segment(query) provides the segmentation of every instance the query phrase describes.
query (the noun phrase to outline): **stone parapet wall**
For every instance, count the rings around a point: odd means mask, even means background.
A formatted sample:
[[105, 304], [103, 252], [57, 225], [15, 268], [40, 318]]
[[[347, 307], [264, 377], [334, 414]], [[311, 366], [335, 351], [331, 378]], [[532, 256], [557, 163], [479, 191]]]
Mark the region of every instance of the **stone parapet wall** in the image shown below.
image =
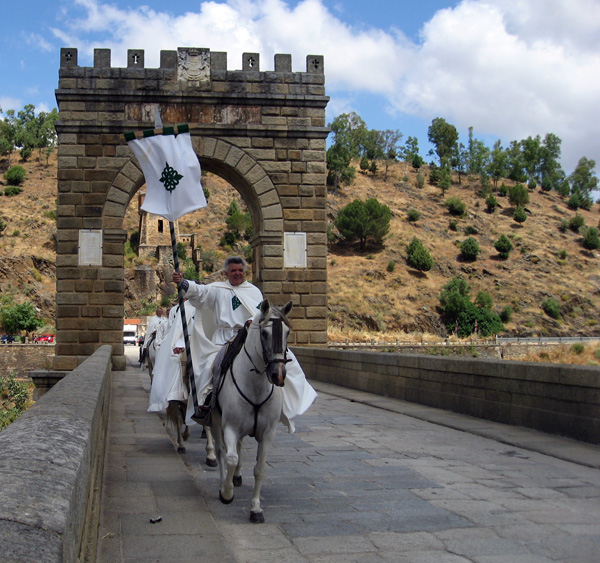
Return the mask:
[[12, 372], [16, 373], [19, 377], [26, 376], [31, 370], [48, 369], [52, 368], [55, 351], [55, 344], [20, 344], [14, 343], [6, 345], [0, 345], [0, 376], [5, 376]]
[[0, 558], [4, 561], [21, 561], [60, 562], [90, 561], [95, 559], [99, 504], [109, 406], [110, 347], [104, 346], [71, 373], [67, 375], [14, 422], [0, 433]]
[[331, 350], [316, 348], [293, 348], [308, 378], [329, 383], [512, 425], [523, 426], [596, 444], [600, 443], [600, 371], [598, 367], [496, 360], [492, 359], [447, 357], [360, 351]]

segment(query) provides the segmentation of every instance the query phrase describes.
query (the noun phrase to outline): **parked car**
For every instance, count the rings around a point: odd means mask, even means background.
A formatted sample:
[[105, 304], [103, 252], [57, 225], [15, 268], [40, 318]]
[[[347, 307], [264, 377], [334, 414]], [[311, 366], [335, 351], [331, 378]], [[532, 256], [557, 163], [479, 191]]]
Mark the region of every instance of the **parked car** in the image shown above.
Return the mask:
[[53, 343], [55, 339], [55, 335], [51, 334], [46, 334], [38, 337], [37, 342], [48, 343]]
[[15, 341], [15, 337], [11, 335], [9, 335], [3, 334], [5, 335], [0, 336], [0, 343], [3, 344], [9, 344], [14, 342]]

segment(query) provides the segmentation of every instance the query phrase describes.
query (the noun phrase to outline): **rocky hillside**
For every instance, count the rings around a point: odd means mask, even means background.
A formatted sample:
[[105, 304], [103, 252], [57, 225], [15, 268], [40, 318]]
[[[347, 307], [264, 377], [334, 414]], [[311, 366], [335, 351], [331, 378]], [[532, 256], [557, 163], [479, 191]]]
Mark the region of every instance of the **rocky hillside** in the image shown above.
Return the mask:
[[[582, 248], [580, 233], [559, 230], [560, 222], [576, 215], [556, 193], [530, 192], [526, 221], [519, 226], [512, 218], [512, 207], [507, 198], [496, 195], [500, 206], [493, 214], [487, 213], [484, 199], [475, 180], [463, 178], [461, 186], [457, 182], [443, 196], [439, 188], [427, 185], [421, 189], [417, 188], [416, 173], [402, 162], [392, 166], [387, 183], [381, 175], [358, 174], [355, 183], [328, 195], [329, 218], [333, 222], [339, 210], [353, 200], [374, 197], [392, 209], [391, 229], [382, 247], [369, 247], [361, 252], [354, 244], [334, 243], [330, 244], [328, 260], [330, 326], [331, 338], [337, 339], [367, 334], [380, 339], [385, 334], [400, 338], [411, 334], [443, 336], [447, 332], [439, 317], [438, 297], [443, 286], [456, 275], [463, 275], [472, 287], [471, 297], [483, 290], [492, 296], [496, 312], [510, 304], [514, 313], [506, 328], [508, 335], [600, 335], [600, 253]], [[0, 196], [0, 216], [7, 225], [0, 235], [0, 292], [19, 301], [32, 301], [51, 327], [54, 317], [56, 237], [55, 216], [57, 191], [56, 178], [56, 156], [52, 156], [48, 165], [35, 161], [23, 164], [28, 173], [23, 192], [13, 197]], [[218, 263], [230, 252], [217, 245], [223, 233], [227, 207], [237, 192], [220, 178], [210, 175], [204, 181], [210, 192], [209, 208], [184, 217], [180, 222], [180, 232], [200, 232], [200, 243], [205, 251], [214, 250]], [[415, 236], [421, 240], [433, 257], [434, 267], [423, 274], [406, 266], [406, 244]], [[466, 237], [466, 227], [477, 230], [474, 235], [483, 251], [475, 262], [465, 262], [460, 259], [459, 245]], [[493, 245], [502, 233], [510, 237], [515, 247], [507, 260], [500, 260]], [[466, 215], [458, 219], [450, 216], [443, 202], [450, 196], [458, 196], [466, 205]], [[540, 304], [550, 296], [561, 302], [562, 319], [556, 321], [544, 313]], [[132, 232], [138, 229], [137, 201], [134, 197], [123, 226]], [[587, 226], [598, 226], [600, 216], [598, 203], [589, 211], [579, 210]], [[128, 314], [133, 314], [141, 305], [142, 298], [131, 285], [128, 289]], [[417, 221], [409, 221], [406, 214], [413, 208], [421, 214]], [[129, 262], [132, 268], [145, 263], [135, 259]], [[0, 178], [0, 192], [5, 188]]]

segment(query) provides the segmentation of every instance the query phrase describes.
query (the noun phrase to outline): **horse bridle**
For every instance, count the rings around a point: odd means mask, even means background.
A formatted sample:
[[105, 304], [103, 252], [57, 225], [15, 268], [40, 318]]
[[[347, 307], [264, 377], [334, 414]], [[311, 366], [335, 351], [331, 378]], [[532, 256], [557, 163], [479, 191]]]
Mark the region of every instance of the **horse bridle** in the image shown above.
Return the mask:
[[[256, 433], [258, 415], [261, 407], [270, 400], [273, 394], [275, 385], [271, 382], [271, 388], [267, 397], [260, 403], [255, 403], [247, 397], [239, 386], [233, 372], [233, 361], [229, 369], [233, 383], [241, 397], [253, 407], [254, 413], [254, 421], [253, 430], [249, 437], [254, 437]], [[261, 337], [261, 346], [265, 367], [264, 371], [259, 370], [254, 363], [246, 348], [246, 344], [244, 341], [243, 349], [253, 367], [251, 371], [253, 371], [258, 374], [266, 373], [267, 364], [280, 363], [287, 363], [293, 361], [287, 358], [287, 346], [282, 359], [273, 359], [269, 360], [266, 355], [265, 348]], [[283, 319], [272, 319], [273, 327], [273, 341], [277, 336], [278, 347], [272, 351], [275, 353], [281, 353], [281, 338], [283, 327], [282, 328]], [[223, 377], [217, 390], [216, 399], [217, 407], [218, 405], [218, 397], [224, 383], [225, 377]], [[260, 325], [254, 325], [253, 321], [249, 328], [260, 328]]]

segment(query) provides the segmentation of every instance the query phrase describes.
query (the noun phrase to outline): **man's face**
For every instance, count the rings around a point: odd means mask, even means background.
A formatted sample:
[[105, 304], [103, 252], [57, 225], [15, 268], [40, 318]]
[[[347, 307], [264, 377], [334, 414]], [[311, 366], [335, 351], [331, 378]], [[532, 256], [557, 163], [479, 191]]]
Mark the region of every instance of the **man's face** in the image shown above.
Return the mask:
[[230, 263], [226, 271], [226, 276], [231, 285], [235, 286], [239, 285], [245, 281], [245, 273], [243, 264]]
[[156, 314], [159, 318], [160, 317], [163, 315], [163, 309], [157, 309]]

